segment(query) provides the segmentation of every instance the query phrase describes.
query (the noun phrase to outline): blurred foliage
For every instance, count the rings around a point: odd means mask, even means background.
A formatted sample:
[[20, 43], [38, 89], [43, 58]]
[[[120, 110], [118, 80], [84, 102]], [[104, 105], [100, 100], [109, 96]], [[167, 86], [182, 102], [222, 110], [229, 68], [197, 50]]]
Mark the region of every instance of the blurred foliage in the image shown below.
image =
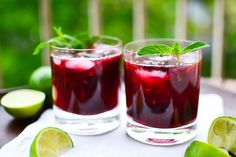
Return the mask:
[[175, 23], [175, 0], [147, 0], [146, 3], [146, 16], [146, 37], [149, 38], [172, 38], [174, 37]]
[[27, 1], [27, 3], [22, 3], [22, 1], [12, 0], [0, 0], [0, 22], [1, 20], [0, 29], [0, 49], [1, 57], [0, 68], [2, 68], [3, 77], [4, 83], [4, 87], [7, 87], [19, 85], [26, 84], [28, 80], [30, 74], [34, 69], [40, 65], [40, 56], [32, 56], [32, 51], [37, 43], [39, 42], [39, 34], [38, 3], [34, 1]]
[[53, 25], [58, 27], [62, 27], [63, 31], [69, 34], [79, 34], [77, 33], [88, 31], [88, 7], [87, 0], [52, 0], [52, 5], [51, 3], [52, 9], [52, 15]]
[[[23, 85], [28, 83], [28, 79], [33, 70], [40, 66], [42, 64], [40, 55], [36, 56], [32, 56], [32, 52], [37, 44], [40, 42], [40, 30], [39, 7], [39, 1], [31, 1], [7, 0], [0, 0], [0, 18], [1, 22], [0, 29], [0, 68], [3, 73], [4, 87]], [[106, 0], [100, 0], [101, 4], [102, 34], [120, 37], [124, 44], [132, 40], [132, 6], [133, 0], [118, 0], [114, 1]], [[146, 38], [174, 38], [175, 22], [175, 6], [176, 0], [145, 0], [146, 25], [145, 26]], [[64, 32], [74, 34], [79, 32], [88, 31], [88, 0], [52, 0], [52, 22], [54, 26], [61, 26]], [[214, 1], [210, 0], [188, 0], [188, 39], [193, 40], [202, 40], [211, 44], [212, 40], [212, 22]], [[227, 0], [226, 5], [225, 42], [224, 71], [224, 77], [236, 78], [236, 71], [234, 67], [236, 56], [236, 12], [235, 8], [236, 4], [236, 0]], [[204, 50], [203, 57], [203, 76], [210, 76], [211, 54], [211, 48]]]
[[[197, 0], [199, 1], [193, 0], [189, 0], [188, 11], [188, 18], [187, 29], [188, 33], [187, 38], [190, 40], [201, 40], [206, 42], [212, 45], [212, 31], [213, 13], [214, 1], [210, 0]], [[206, 77], [210, 77], [211, 67], [211, 51], [212, 47], [209, 48], [205, 49], [204, 48], [202, 54], [203, 58], [202, 65], [202, 75]]]
[[115, 36], [123, 40], [123, 45], [129, 41], [133, 40], [132, 39], [132, 7], [131, 9], [132, 4], [132, 0], [117, 0], [113, 1], [107, 0], [101, 0], [101, 8], [102, 30], [102, 34], [108, 35]]
[[225, 78], [236, 78], [236, 72], [235, 68], [236, 62], [236, 24], [236, 11], [235, 7], [236, 5], [236, 1], [234, 0], [227, 0], [226, 3], [226, 10], [225, 23], [226, 23], [225, 27], [225, 31], [224, 38], [225, 38], [224, 43], [224, 69], [223, 74]]

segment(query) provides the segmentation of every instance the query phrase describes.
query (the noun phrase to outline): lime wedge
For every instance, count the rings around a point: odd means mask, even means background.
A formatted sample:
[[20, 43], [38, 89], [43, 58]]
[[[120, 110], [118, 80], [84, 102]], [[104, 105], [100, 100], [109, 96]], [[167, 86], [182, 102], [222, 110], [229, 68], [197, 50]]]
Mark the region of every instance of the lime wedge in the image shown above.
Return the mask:
[[212, 123], [208, 133], [208, 143], [212, 144], [218, 147], [226, 149], [226, 150], [235, 155], [236, 155], [236, 118], [226, 116], [222, 116], [215, 119]]
[[58, 156], [69, 149], [73, 147], [73, 143], [69, 135], [65, 132], [57, 128], [52, 127], [48, 127], [43, 129], [38, 133], [30, 147], [30, 157], [56, 157]]
[[184, 157], [231, 157], [221, 149], [216, 147], [216, 146], [209, 144], [198, 141], [193, 141], [188, 147], [185, 153]]
[[37, 114], [41, 108], [45, 99], [45, 94], [42, 92], [34, 90], [28, 89], [22, 89], [18, 90], [12, 91], [2, 97], [1, 102], [2, 105], [8, 113], [17, 118], [26, 118], [31, 117]]

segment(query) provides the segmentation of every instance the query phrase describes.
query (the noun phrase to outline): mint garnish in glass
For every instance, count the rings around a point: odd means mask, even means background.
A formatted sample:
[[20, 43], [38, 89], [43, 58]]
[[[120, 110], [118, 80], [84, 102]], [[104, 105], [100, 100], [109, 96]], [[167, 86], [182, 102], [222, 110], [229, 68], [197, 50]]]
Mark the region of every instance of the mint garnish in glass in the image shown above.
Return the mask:
[[203, 48], [209, 47], [209, 45], [207, 43], [199, 41], [195, 41], [187, 45], [183, 48], [181, 46], [178, 42], [176, 42], [171, 46], [164, 44], [153, 44], [142, 47], [137, 53], [139, 56], [154, 55], [164, 56], [168, 56], [172, 55], [177, 57], [178, 63], [180, 62], [180, 55], [190, 52], [193, 52], [199, 50]]
[[46, 41], [40, 43], [35, 49], [33, 53], [35, 55], [36, 55], [44, 48], [49, 45], [57, 47], [65, 48], [78, 49], [88, 49], [93, 48], [93, 44], [100, 38], [96, 36], [89, 36], [87, 32], [78, 34], [77, 36], [73, 36], [66, 34], [63, 33], [61, 27], [54, 27], [54, 30], [57, 36], [54, 37]]

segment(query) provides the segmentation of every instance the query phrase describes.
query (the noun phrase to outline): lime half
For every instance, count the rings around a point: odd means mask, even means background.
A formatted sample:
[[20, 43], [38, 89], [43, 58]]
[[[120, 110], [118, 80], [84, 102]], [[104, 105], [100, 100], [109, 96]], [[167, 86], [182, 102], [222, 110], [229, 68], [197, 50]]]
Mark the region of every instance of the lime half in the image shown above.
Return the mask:
[[48, 66], [44, 66], [37, 68], [31, 75], [29, 79], [29, 88], [36, 90], [38, 90], [44, 92], [46, 95], [46, 97], [44, 105], [44, 109], [53, 107], [52, 106], [52, 87], [51, 83], [52, 79], [51, 72], [51, 68]]
[[236, 118], [226, 116], [222, 116], [215, 119], [212, 123], [208, 133], [208, 143], [212, 144], [218, 147], [226, 149], [226, 150], [235, 155], [236, 155]]
[[2, 97], [1, 102], [2, 105], [8, 113], [17, 118], [26, 118], [31, 117], [37, 114], [41, 108], [45, 99], [45, 95], [43, 92], [29, 89], [21, 89], [19, 90], [11, 91]]
[[69, 135], [65, 132], [57, 128], [52, 127], [48, 127], [43, 129], [38, 133], [30, 147], [30, 157], [56, 157], [58, 156], [69, 149], [73, 147], [73, 143]]
[[216, 147], [216, 146], [209, 144], [198, 141], [195, 141], [191, 143], [187, 149], [185, 153], [184, 157], [231, 157], [221, 149]]
[[42, 91], [46, 93], [47, 95], [51, 95], [51, 87], [52, 89], [51, 82], [51, 78], [52, 80], [51, 73], [51, 68], [48, 66], [43, 66], [41, 67], [40, 67], [33, 72], [30, 77], [29, 82], [29, 87], [33, 89]]

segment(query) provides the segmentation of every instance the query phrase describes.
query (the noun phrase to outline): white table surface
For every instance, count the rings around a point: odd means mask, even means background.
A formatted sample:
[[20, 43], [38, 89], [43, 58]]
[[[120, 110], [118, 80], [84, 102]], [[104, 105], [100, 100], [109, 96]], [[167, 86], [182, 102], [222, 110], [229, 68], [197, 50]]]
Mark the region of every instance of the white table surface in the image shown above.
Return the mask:
[[[121, 125], [117, 129], [110, 132], [102, 135], [90, 136], [79, 136], [71, 135], [73, 141], [75, 146], [74, 148], [61, 155], [63, 157], [157, 157], [161, 156], [170, 157], [183, 157], [185, 151], [187, 147], [192, 141], [189, 141], [183, 144], [172, 146], [153, 146], [141, 143], [131, 138], [126, 134], [125, 129], [126, 129], [125, 112], [121, 112]], [[55, 126], [54, 115], [52, 110], [48, 110], [44, 112], [39, 120], [26, 127], [24, 131], [18, 136], [13, 140], [8, 143], [0, 149], [0, 157], [29, 157], [29, 149], [32, 142], [36, 134], [43, 128], [49, 126]], [[194, 140], [206, 141], [208, 130], [213, 119], [219, 116], [223, 115], [223, 101], [221, 97], [212, 93], [207, 95], [201, 95], [200, 97], [198, 117], [198, 134]], [[124, 107], [125, 102], [124, 97], [121, 97], [122, 111], [124, 110], [125, 106]]]

